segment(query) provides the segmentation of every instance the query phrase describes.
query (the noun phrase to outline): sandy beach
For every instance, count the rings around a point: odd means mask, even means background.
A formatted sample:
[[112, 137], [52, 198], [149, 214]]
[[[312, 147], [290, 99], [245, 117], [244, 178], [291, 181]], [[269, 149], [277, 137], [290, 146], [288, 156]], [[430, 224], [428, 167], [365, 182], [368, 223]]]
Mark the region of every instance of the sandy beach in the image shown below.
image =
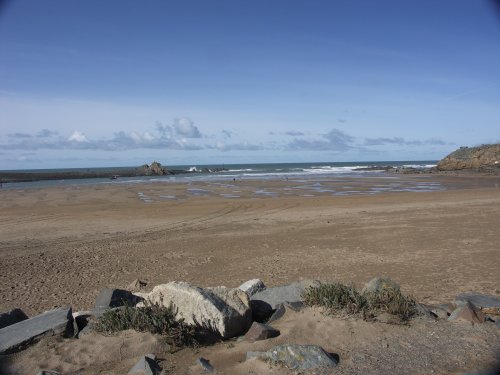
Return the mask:
[[[135, 279], [145, 280], [151, 286], [175, 280], [187, 281], [200, 286], [224, 285], [234, 287], [249, 279], [260, 278], [269, 286], [278, 285], [304, 278], [352, 282], [359, 286], [375, 276], [388, 276], [400, 284], [403, 291], [426, 303], [450, 302], [458, 293], [471, 291], [495, 295], [500, 295], [500, 260], [498, 236], [500, 225], [500, 178], [496, 176], [412, 176], [398, 176], [398, 181], [436, 183], [443, 189], [428, 192], [401, 191], [372, 194], [333, 195], [329, 191], [306, 195], [299, 189], [286, 190], [297, 181], [269, 180], [237, 181], [216, 186], [201, 182], [187, 186], [183, 184], [109, 184], [0, 191], [0, 311], [19, 307], [31, 316], [54, 307], [71, 305], [75, 311], [91, 308], [96, 295], [102, 287], [125, 287]], [[368, 191], [374, 180], [357, 180], [359, 191]], [[281, 193], [255, 195], [255, 191], [277, 191]], [[354, 335], [358, 335], [364, 322], [359, 322]], [[236, 188], [239, 196], [233, 197]]]

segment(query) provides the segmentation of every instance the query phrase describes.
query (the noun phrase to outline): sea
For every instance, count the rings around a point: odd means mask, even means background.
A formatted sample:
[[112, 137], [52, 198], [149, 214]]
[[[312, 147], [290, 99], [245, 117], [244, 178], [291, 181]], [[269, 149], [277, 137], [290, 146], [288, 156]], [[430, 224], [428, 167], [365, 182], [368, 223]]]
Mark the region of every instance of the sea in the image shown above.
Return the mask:
[[[377, 177], [395, 175], [381, 170], [365, 170], [371, 168], [392, 166], [396, 168], [405, 167], [410, 167], [418, 169], [430, 168], [436, 165], [437, 161], [428, 160], [424, 161], [384, 161], [362, 162], [326, 162], [292, 163], [240, 164], [194, 165], [169, 165], [167, 169], [188, 170], [197, 173], [191, 173], [160, 176], [148, 176], [120, 177], [114, 181], [107, 178], [65, 179], [55, 180], [45, 180], [25, 182], [7, 183], [2, 183], [2, 189], [18, 189], [97, 184], [123, 184], [146, 183], [179, 183], [235, 181], [273, 179], [317, 181], [332, 177], [354, 179], [362, 177]], [[112, 167], [108, 168], [76, 168], [5, 171], [1, 172], [34, 172], [111, 172], [119, 176], [121, 171], [130, 170], [136, 167]], [[207, 169], [216, 171], [214, 172], [202, 172]]]

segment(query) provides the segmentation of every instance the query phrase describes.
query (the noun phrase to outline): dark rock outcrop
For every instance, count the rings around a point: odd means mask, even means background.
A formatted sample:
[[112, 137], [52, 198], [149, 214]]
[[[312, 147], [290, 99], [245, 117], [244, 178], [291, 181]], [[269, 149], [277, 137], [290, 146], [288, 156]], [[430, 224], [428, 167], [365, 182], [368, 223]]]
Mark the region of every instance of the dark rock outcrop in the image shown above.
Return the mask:
[[157, 161], [153, 161], [150, 165], [146, 164], [142, 165], [139, 169], [141, 175], [150, 176], [154, 175], [159, 176], [163, 175], [172, 174], [158, 162]]
[[441, 171], [451, 171], [469, 169], [483, 171], [500, 171], [500, 144], [491, 144], [489, 145], [483, 145], [476, 147], [461, 147], [447, 156], [439, 162], [436, 168]]

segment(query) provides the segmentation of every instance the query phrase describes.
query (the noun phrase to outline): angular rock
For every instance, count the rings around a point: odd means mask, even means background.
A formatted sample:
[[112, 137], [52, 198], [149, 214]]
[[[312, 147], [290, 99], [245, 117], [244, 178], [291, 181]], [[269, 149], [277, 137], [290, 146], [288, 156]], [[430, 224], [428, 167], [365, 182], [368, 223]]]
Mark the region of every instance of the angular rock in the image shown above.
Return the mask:
[[481, 294], [477, 293], [463, 293], [465, 294], [460, 294], [455, 297], [455, 303], [458, 307], [467, 303], [465, 302], [470, 302], [475, 306], [479, 308], [487, 308], [500, 307], [500, 298], [490, 295]]
[[376, 277], [366, 283], [361, 292], [362, 294], [369, 293], [378, 293], [391, 290], [398, 291], [400, 290], [400, 286], [389, 278], [384, 278]]
[[17, 308], [1, 314], [0, 315], [0, 329], [5, 327], [19, 322], [28, 319], [28, 317], [21, 309]]
[[185, 323], [201, 327], [206, 328], [221, 335], [224, 339], [236, 336], [247, 330], [251, 323], [251, 312], [248, 299], [246, 293], [237, 289], [233, 289], [222, 287], [207, 289], [197, 287], [185, 282], [169, 282], [171, 283], [155, 286], [148, 295], [147, 300], [153, 303], [163, 304], [165, 306], [173, 305], [176, 309], [177, 317], [184, 319]]
[[265, 289], [266, 287], [263, 282], [259, 279], [252, 279], [240, 285], [238, 288], [239, 289], [245, 292], [246, 292], [249, 297], [260, 291]]
[[94, 326], [90, 324], [88, 325], [78, 332], [77, 337], [78, 339], [83, 338], [83, 337], [92, 333], [95, 331], [93, 327]]
[[156, 356], [153, 354], [148, 354], [143, 357], [129, 370], [128, 375], [155, 375], [160, 373], [161, 369], [156, 362]]
[[210, 364], [210, 361], [202, 357], [199, 357], [196, 362], [202, 368], [204, 372], [211, 373], [216, 372], [215, 368]]
[[101, 315], [108, 309], [121, 306], [128, 304], [135, 306], [141, 299], [133, 294], [129, 291], [120, 289], [103, 288], [100, 292], [96, 299], [92, 313], [97, 316]]
[[484, 323], [485, 319], [485, 316], [479, 309], [469, 302], [468, 301], [465, 305], [461, 306], [454, 310], [448, 318], [449, 321], [460, 320], [469, 322], [473, 324], [476, 323]]
[[278, 306], [278, 307], [267, 321], [266, 324], [271, 324], [276, 321], [280, 319], [284, 316], [291, 311], [295, 312], [299, 311], [301, 306], [300, 305], [299, 307], [297, 303], [294, 304], [290, 303], [283, 303]]
[[79, 311], [81, 312], [76, 312], [72, 314], [74, 322], [75, 333], [75, 337], [78, 336], [81, 331], [88, 325], [89, 321], [93, 315], [92, 316], [92, 311]]
[[280, 331], [275, 329], [268, 325], [256, 322], [255, 321], [245, 335], [245, 340], [249, 342], [253, 342], [267, 339], [276, 337], [280, 335]]
[[250, 302], [255, 321], [263, 321], [269, 317], [272, 313], [272, 312], [278, 308], [280, 304], [287, 303], [291, 303], [297, 306], [303, 303], [302, 294], [307, 288], [316, 284], [316, 281], [312, 280], [304, 280], [282, 286], [267, 288], [254, 294], [250, 298]]
[[133, 292], [139, 292], [143, 291], [146, 287], [147, 286], [147, 282], [137, 279], [135, 279], [127, 288], [128, 291]]
[[70, 338], [73, 334], [73, 320], [70, 308], [61, 308], [48, 311], [34, 317], [0, 329], [0, 354], [13, 352], [30, 343], [38, 341], [41, 337], [48, 336], [62, 335]]
[[314, 345], [306, 345], [286, 344], [273, 347], [268, 352], [247, 352], [246, 359], [257, 358], [268, 361], [276, 365], [283, 365], [292, 370], [323, 369], [333, 368], [337, 366], [338, 360], [333, 356], [325, 351], [321, 347]]
[[56, 371], [48, 370], [41, 370], [36, 374], [39, 375], [61, 375], [61, 373]]

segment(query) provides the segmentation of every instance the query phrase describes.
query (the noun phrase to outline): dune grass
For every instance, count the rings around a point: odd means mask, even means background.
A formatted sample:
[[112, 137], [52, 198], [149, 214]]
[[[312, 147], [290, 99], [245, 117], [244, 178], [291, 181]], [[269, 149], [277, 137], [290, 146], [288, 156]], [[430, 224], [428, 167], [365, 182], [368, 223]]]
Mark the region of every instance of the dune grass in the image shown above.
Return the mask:
[[185, 322], [181, 319], [176, 319], [176, 312], [173, 306], [168, 307], [158, 304], [146, 303], [144, 307], [137, 308], [127, 304], [120, 308], [106, 311], [99, 319], [94, 328], [99, 332], [111, 334], [110, 333], [131, 329], [141, 332], [148, 332], [161, 335], [165, 342], [176, 348], [181, 348], [187, 346], [197, 346], [195, 327], [183, 323]]
[[404, 295], [397, 289], [389, 289], [376, 292], [361, 293], [355, 289], [353, 285], [346, 285], [339, 283], [333, 282], [331, 283], [322, 283], [307, 288], [303, 294], [305, 304], [311, 306], [319, 306], [325, 308], [329, 313], [354, 316], [360, 316], [366, 320], [372, 319], [381, 313], [385, 312], [397, 316], [402, 323], [406, 322], [414, 316], [418, 314], [416, 302], [410, 297]]

